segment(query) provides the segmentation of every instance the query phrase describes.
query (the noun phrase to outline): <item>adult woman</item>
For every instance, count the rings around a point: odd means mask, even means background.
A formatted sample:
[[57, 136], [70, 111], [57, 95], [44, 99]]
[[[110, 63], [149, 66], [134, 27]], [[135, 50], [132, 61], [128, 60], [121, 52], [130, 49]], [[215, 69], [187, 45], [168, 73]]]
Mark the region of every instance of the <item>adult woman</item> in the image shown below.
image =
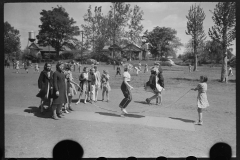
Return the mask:
[[62, 107], [63, 104], [67, 103], [66, 91], [65, 80], [65, 76], [63, 72], [63, 70], [64, 64], [62, 62], [58, 62], [56, 66], [56, 70], [53, 75], [53, 101], [52, 106], [53, 114], [52, 118], [55, 119], [57, 119], [57, 115], [60, 119], [61, 118], [61, 114], [60, 111]]
[[126, 108], [131, 101], [132, 99], [131, 91], [130, 90], [134, 88], [129, 84], [131, 80], [131, 77], [128, 71], [129, 70], [129, 66], [127, 65], [125, 69], [124, 67], [123, 79], [122, 86], [121, 84], [121, 89], [125, 98], [123, 99], [119, 105], [120, 109], [121, 107], [122, 112], [121, 116], [124, 116], [124, 114], [127, 114]]
[[51, 64], [49, 63], [45, 63], [44, 68], [45, 69], [41, 72], [38, 80], [38, 84], [39, 92], [36, 96], [41, 98], [41, 103], [39, 107], [40, 107], [40, 110], [42, 114], [43, 112], [43, 105], [46, 104], [47, 104], [49, 108], [51, 105], [52, 100], [53, 84], [53, 71], [51, 69]]

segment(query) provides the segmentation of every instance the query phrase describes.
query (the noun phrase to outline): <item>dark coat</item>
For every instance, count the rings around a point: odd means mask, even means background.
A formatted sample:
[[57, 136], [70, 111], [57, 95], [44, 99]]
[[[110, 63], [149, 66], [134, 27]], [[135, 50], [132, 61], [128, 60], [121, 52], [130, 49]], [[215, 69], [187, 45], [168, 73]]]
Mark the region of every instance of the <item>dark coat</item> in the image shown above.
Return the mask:
[[[55, 71], [53, 74], [53, 104], [62, 104], [67, 102], [66, 92], [65, 77], [64, 73], [60, 73], [59, 71]], [[56, 92], [59, 91], [59, 96], [56, 95]]]
[[38, 81], [38, 87], [40, 90], [40, 91], [36, 96], [41, 98], [45, 98], [46, 94], [47, 94], [48, 84], [50, 85], [49, 88], [49, 94], [48, 98], [51, 98], [52, 96], [53, 90], [50, 88], [53, 87], [53, 71], [50, 71], [50, 78], [49, 76], [48, 78], [47, 71], [43, 70], [40, 74]]
[[160, 84], [160, 86], [164, 88], [164, 78], [162, 74], [162, 72], [159, 72], [157, 76], [158, 76], [158, 84]]
[[147, 83], [148, 87], [149, 85], [151, 89], [155, 90], [156, 88], [156, 75], [152, 74], [151, 75], [148, 82]]

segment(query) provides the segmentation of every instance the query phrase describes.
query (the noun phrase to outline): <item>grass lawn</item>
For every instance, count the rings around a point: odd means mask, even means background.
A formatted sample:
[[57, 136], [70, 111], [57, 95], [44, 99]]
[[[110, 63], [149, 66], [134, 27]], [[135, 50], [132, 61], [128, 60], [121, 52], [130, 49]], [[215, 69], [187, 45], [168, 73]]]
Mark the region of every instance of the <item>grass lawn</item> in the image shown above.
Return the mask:
[[[128, 111], [139, 111], [147, 108], [151, 110], [146, 112], [142, 112], [140, 116], [163, 117], [170, 117], [181, 120], [192, 120], [197, 119], [197, 111], [196, 104], [197, 92], [191, 91], [183, 97], [176, 104], [170, 105], [188, 91], [191, 88], [196, 87], [199, 82], [199, 78], [202, 74], [208, 76], [208, 89], [207, 94], [210, 105], [207, 109], [203, 111], [204, 122], [204, 126], [195, 126], [195, 132], [190, 132], [179, 130], [131, 125], [127, 125], [103, 123], [97, 123], [75, 120], [63, 119], [55, 121], [45, 116], [40, 115], [37, 108], [40, 102], [36, 95], [38, 91], [37, 84], [39, 73], [35, 72], [34, 68], [30, 68], [28, 75], [24, 69], [20, 69], [20, 73], [17, 75], [13, 69], [5, 69], [5, 145], [7, 157], [51, 157], [51, 149], [58, 140], [69, 138], [77, 140], [84, 146], [85, 152], [84, 157], [96, 157], [100, 156], [113, 157], [125, 157], [132, 155], [138, 157], [155, 157], [160, 156], [175, 157], [191, 155], [199, 157], [206, 157], [211, 146], [215, 143], [221, 141], [226, 142], [231, 145], [233, 152], [233, 156], [236, 156], [236, 70], [233, 69], [234, 76], [229, 78], [229, 84], [219, 82], [221, 70], [219, 67], [198, 66], [199, 71], [188, 73], [188, 66], [163, 66], [163, 72], [165, 87], [163, 94], [163, 104], [160, 106], [143, 104], [142, 102], [152, 94], [143, 91], [143, 83], [149, 80], [150, 72], [146, 73], [140, 72], [138, 76], [132, 70], [130, 73], [132, 77], [131, 84], [134, 88], [133, 93], [133, 101], [130, 103]], [[123, 97], [120, 88], [123, 78], [119, 76], [115, 77], [116, 72], [113, 68], [113, 65], [99, 65], [98, 69], [101, 73], [106, 68], [110, 74], [110, 85], [112, 89], [109, 103], [99, 102], [96, 104], [103, 105], [106, 109], [119, 111], [118, 105]], [[81, 103], [79, 106], [73, 105], [76, 112], [104, 112], [100, 109], [89, 104], [85, 105]], [[76, 83], [80, 74], [77, 70], [72, 72]], [[40, 64], [40, 72], [43, 68], [43, 64]], [[51, 69], [55, 72], [55, 64]], [[152, 60], [149, 64], [149, 69], [153, 62]], [[101, 92], [98, 98], [101, 99]], [[141, 62], [143, 66], [146, 62]], [[85, 66], [91, 67], [89, 64]], [[121, 68], [122, 73], [124, 68]]]

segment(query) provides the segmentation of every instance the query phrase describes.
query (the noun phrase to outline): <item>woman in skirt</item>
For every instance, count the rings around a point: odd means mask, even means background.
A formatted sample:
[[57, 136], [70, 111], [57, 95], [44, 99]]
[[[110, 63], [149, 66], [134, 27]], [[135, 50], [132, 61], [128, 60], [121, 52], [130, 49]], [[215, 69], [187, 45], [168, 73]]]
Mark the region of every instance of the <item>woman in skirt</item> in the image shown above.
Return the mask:
[[51, 70], [51, 66], [53, 66], [49, 63], [45, 63], [44, 68], [45, 69], [41, 72], [38, 80], [38, 84], [39, 92], [36, 96], [40, 98], [41, 98], [41, 103], [39, 107], [41, 112], [42, 114], [44, 109], [43, 106], [43, 105], [47, 105], [49, 108], [51, 105], [52, 100], [53, 78], [53, 71]]
[[61, 115], [62, 117], [61, 109], [63, 105], [67, 103], [66, 90], [65, 76], [63, 72], [64, 64], [62, 62], [58, 62], [56, 66], [56, 70], [53, 75], [53, 101], [52, 106], [53, 114], [52, 118], [55, 119], [57, 119], [57, 117], [62, 118]]
[[122, 112], [121, 116], [124, 116], [124, 114], [127, 114], [126, 108], [131, 101], [132, 100], [132, 96], [131, 91], [133, 88], [129, 83], [130, 83], [131, 77], [131, 76], [128, 71], [129, 70], [129, 66], [127, 65], [125, 69], [124, 67], [123, 79], [122, 86], [121, 84], [121, 89], [125, 98], [123, 99], [119, 105], [119, 108], [120, 106]]

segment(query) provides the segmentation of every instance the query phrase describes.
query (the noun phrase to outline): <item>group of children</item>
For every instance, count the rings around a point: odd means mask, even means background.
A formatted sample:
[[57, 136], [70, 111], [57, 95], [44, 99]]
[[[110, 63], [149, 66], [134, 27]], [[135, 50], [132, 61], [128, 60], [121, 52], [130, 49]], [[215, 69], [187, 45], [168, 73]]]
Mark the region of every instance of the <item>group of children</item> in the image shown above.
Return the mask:
[[86, 103], [87, 101], [91, 103], [95, 102], [96, 103], [98, 99], [98, 92], [101, 88], [102, 92], [102, 101], [104, 101], [104, 97], [106, 94], [107, 102], [109, 101], [109, 92], [111, 89], [109, 82], [109, 78], [110, 78], [109, 74], [107, 70], [103, 70], [102, 76], [100, 73], [97, 66], [94, 66], [89, 69], [88, 67], [84, 67], [82, 72], [79, 77], [80, 85], [80, 93], [78, 101], [75, 103], [79, 105], [81, 97], [84, 95], [84, 102], [82, 103]]
[[[20, 63], [18, 60], [13, 63], [13, 68], [16, 69], [16, 73], [19, 73], [20, 67]], [[28, 74], [28, 70], [29, 64], [26, 60], [25, 62], [22, 62], [22, 69], [23, 67]], [[35, 63], [35, 64], [34, 68], [36, 72], [39, 72], [39, 67], [38, 63]]]
[[[80, 84], [75, 83], [72, 75], [73, 65], [67, 63], [65, 66], [64, 72], [66, 80], [66, 86], [67, 90], [66, 94], [67, 98], [67, 103], [63, 105], [63, 112], [68, 113], [72, 110], [71, 105], [73, 96], [77, 95], [77, 91], [80, 91], [80, 94], [76, 105], [80, 103], [80, 99], [84, 94], [84, 99], [83, 103], [87, 103], [87, 101], [91, 103], [98, 101], [98, 93], [101, 88], [102, 91], [102, 101], [104, 101], [104, 97], [106, 94], [107, 102], [109, 101], [109, 92], [111, 89], [109, 82], [109, 78], [110, 78], [109, 74], [107, 70], [103, 70], [102, 74], [98, 71], [98, 67], [96, 65], [92, 65], [90, 68], [84, 67], [82, 72], [79, 77]], [[152, 99], [156, 98], [156, 103], [161, 105], [162, 98], [160, 93], [164, 90], [164, 86], [161, 66], [159, 64], [152, 68], [150, 77], [148, 82], [149, 84], [146, 83], [150, 88], [155, 95], [150, 98], [147, 98], [146, 101], [149, 104]], [[209, 103], [207, 99], [207, 83], [208, 79], [207, 76], [200, 76], [200, 82], [196, 88], [192, 88], [191, 90], [198, 91], [197, 102], [197, 107], [198, 115], [199, 119], [194, 123], [202, 126], [203, 122], [203, 118], [202, 113], [203, 109], [208, 107]], [[124, 68], [123, 81], [121, 88], [125, 97], [119, 105], [123, 113], [123, 114], [127, 114], [126, 110], [127, 104], [129, 104], [132, 98], [130, 90], [134, 88], [129, 84], [130, 80], [130, 75], [128, 71], [131, 67], [128, 66]], [[116, 71], [116, 76], [119, 75], [121, 76], [121, 68], [118, 64]], [[144, 72], [148, 72], [148, 66], [146, 63], [145, 67]], [[232, 71], [230, 67], [229, 75], [232, 75]], [[145, 90], [148, 91], [147, 87], [145, 85]], [[75, 84], [78, 88], [78, 90], [75, 88]], [[138, 67], [139, 71], [142, 67]]]

